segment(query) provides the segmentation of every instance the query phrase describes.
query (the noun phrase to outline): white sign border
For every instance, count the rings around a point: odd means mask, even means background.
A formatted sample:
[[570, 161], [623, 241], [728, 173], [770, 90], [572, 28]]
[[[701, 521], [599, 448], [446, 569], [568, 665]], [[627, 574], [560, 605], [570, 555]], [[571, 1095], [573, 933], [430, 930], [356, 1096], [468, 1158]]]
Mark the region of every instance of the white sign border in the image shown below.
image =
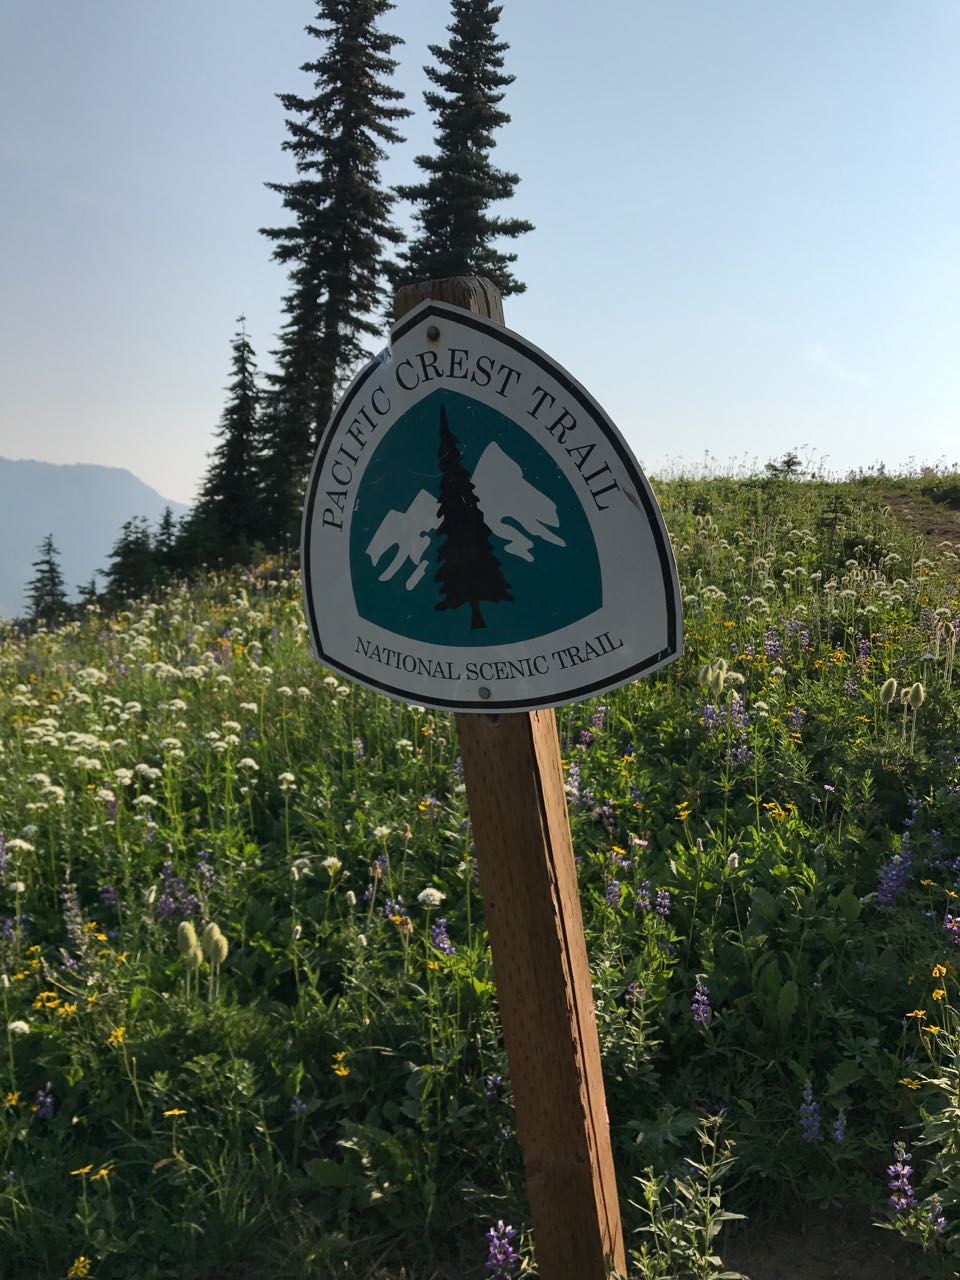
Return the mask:
[[402, 690], [394, 685], [373, 679], [324, 652], [310, 586], [311, 539], [316, 495], [327, 452], [342, 421], [363, 385], [382, 368], [387, 352], [382, 353], [357, 373], [338, 402], [320, 439], [306, 489], [301, 531], [301, 574], [304, 603], [313, 653], [320, 662], [361, 686], [411, 705], [423, 705], [445, 711], [488, 714], [517, 713], [564, 706], [622, 687], [680, 657], [683, 653], [681, 598], [675, 560], [662, 514], [647, 480], [620, 431], [586, 389], [546, 353], [515, 332], [486, 317], [448, 303], [428, 298], [398, 321], [391, 330], [390, 349], [404, 335], [427, 319], [450, 320], [474, 329], [511, 348], [542, 367], [581, 406], [611, 446], [628, 476], [634, 481], [655, 544], [661, 570], [667, 616], [667, 646], [618, 673], [575, 688], [531, 699], [455, 701]]

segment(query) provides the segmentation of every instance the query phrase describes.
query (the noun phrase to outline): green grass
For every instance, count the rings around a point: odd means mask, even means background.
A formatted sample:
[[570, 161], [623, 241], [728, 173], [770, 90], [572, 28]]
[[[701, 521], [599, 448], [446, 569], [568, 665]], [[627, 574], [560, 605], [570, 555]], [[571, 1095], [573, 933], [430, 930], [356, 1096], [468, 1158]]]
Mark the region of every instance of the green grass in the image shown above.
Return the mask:
[[[480, 1277], [487, 1229], [500, 1218], [515, 1225], [522, 1256], [531, 1257], [528, 1208], [452, 720], [347, 686], [310, 657], [296, 577], [272, 564], [206, 580], [52, 632], [0, 638], [0, 958], [4, 1036], [0, 1069], [0, 1250], [7, 1280], [82, 1275], [107, 1278]], [[875, 486], [716, 480], [659, 485], [685, 594], [686, 656], [655, 678], [558, 713], [622, 1203], [631, 1247], [639, 1251], [645, 1170], [675, 1188], [703, 1117], [722, 1110], [736, 1159], [724, 1193], [727, 1209], [773, 1215], [801, 1199], [882, 1207], [892, 1142], [912, 1135], [923, 1093], [898, 1082], [918, 1075], [933, 1037], [904, 1013], [931, 1005], [931, 965], [942, 960], [956, 980], [950, 931], [960, 846], [958, 691], [945, 624], [960, 617], [956, 556], [915, 542], [883, 509]], [[181, 919], [217, 923], [230, 945], [221, 967], [192, 967], [177, 948]], [[798, 1114], [808, 1079], [819, 1110], [822, 1141], [804, 1142]], [[696, 1023], [690, 1007], [698, 979], [709, 990], [710, 1022]], [[881, 869], [902, 886], [892, 906], [876, 899]], [[899, 694], [919, 681], [927, 694], [916, 715]], [[455, 952], [434, 946], [432, 926], [442, 917]], [[417, 902], [428, 886], [445, 895], [434, 909]], [[892, 676], [898, 695], [885, 708], [879, 690]]]

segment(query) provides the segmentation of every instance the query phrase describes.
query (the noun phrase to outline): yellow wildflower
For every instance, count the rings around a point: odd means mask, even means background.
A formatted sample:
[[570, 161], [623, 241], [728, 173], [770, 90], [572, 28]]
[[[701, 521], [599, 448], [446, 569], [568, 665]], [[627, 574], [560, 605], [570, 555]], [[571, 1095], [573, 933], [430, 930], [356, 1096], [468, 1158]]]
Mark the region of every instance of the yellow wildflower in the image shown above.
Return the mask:
[[103, 1180], [108, 1181], [113, 1171], [113, 1167], [109, 1165], [101, 1167], [91, 1179], [91, 1181]]
[[899, 1080], [899, 1083], [911, 1089], [916, 1089], [920, 1087], [920, 1083], [916, 1080], [912, 1078], [904, 1077]]
[[931, 879], [921, 879], [920, 884], [925, 887], [928, 887], [934, 885], [934, 881]]
[[942, 988], [937, 988], [931, 993], [934, 1000], [941, 1001], [946, 997], [946, 991]]
[[70, 1176], [84, 1176], [90, 1173], [94, 1166], [91, 1163], [81, 1168], [70, 1171]]
[[84, 1255], [80, 1255], [75, 1260], [67, 1272], [67, 1280], [81, 1280], [90, 1274], [91, 1260]]
[[941, 1030], [940, 1026], [934, 1024], [934, 1025], [923, 1026], [922, 1030], [935, 1036], [939, 1034]]
[[945, 966], [938, 963], [932, 968], [932, 977], [939, 978], [946, 976], [947, 972], [947, 968]]
[[179, 1117], [187, 1114], [186, 1109], [174, 1108], [163, 1112], [163, 1117]]
[[125, 1037], [125, 1026], [118, 1026], [113, 1029], [107, 1039], [107, 1044], [111, 1047], [118, 1047], [123, 1044]]
[[439, 962], [432, 960], [427, 962], [427, 967], [429, 971], [437, 971], [439, 968]]
[[93, 1005], [97, 1001], [98, 997], [96, 992], [89, 994], [86, 998], [86, 1000], [88, 1007]]
[[341, 1077], [347, 1077], [350, 1073], [350, 1068], [341, 1062], [333, 1066], [334, 1073]]
[[5, 1105], [12, 1108], [18, 1104], [20, 1100], [20, 1091], [9, 1091], [5, 1096]]
[[58, 1009], [59, 1016], [64, 1017], [76, 1015], [78, 1006], [76, 1002], [61, 1005]]
[[923, 1019], [926, 1015], [925, 1010], [920, 1009], [916, 1009], [905, 1014], [904, 1016], [910, 1018]]

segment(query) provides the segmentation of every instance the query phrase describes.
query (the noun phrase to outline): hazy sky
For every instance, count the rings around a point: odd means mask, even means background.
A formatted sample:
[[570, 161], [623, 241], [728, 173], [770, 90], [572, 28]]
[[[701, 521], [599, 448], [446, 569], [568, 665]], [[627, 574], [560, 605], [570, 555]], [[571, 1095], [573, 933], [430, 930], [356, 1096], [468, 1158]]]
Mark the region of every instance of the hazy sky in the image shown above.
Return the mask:
[[[645, 465], [655, 471], [666, 459], [767, 458], [806, 442], [836, 470], [877, 461], [954, 459], [960, 452], [960, 9], [955, 0], [658, 0], [505, 0], [501, 25], [515, 82], [505, 102], [514, 120], [500, 132], [495, 160], [523, 177], [510, 210], [537, 225], [520, 243], [517, 270], [529, 291], [506, 302], [507, 322], [567, 366], [609, 411]], [[317, 50], [303, 29], [316, 10], [309, 0], [4, 0], [0, 13], [0, 455], [125, 466], [172, 499], [191, 501], [221, 409], [235, 319], [242, 310], [262, 367], [269, 365], [286, 280], [257, 229], [281, 220], [280, 200], [262, 184], [291, 176], [277, 91], [309, 91], [299, 65]], [[444, 40], [448, 0], [400, 0], [386, 27], [405, 38], [397, 80], [416, 112], [385, 172], [391, 185], [414, 177], [413, 156], [430, 145], [431, 123], [421, 99], [428, 42]]]

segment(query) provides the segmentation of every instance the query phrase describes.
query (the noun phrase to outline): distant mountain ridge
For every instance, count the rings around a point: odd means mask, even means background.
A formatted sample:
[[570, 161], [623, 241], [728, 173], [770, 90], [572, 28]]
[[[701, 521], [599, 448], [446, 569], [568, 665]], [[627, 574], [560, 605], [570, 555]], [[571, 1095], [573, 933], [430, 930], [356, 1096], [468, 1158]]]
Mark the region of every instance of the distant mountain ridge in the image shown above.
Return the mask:
[[59, 464], [0, 458], [0, 617], [15, 617], [26, 613], [25, 588], [34, 571], [32, 565], [42, 539], [51, 532], [59, 554], [68, 597], [75, 600], [77, 585], [89, 582], [99, 568], [106, 567], [107, 558], [124, 522], [142, 515], [154, 527], [168, 505], [177, 519], [189, 510], [187, 506], [166, 499], [126, 469], [88, 464]]

